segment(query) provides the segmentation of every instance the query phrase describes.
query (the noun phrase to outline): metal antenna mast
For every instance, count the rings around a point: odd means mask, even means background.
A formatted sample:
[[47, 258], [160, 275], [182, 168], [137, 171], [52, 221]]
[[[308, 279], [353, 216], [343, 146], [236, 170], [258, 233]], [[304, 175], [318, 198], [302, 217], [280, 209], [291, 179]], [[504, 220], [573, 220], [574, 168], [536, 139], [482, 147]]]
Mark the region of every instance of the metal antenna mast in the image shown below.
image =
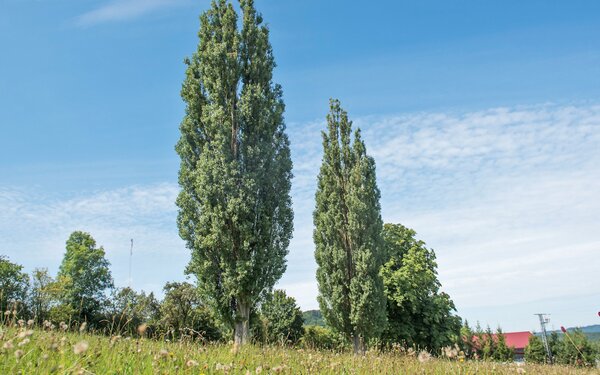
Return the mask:
[[129, 287], [131, 290], [132, 278], [131, 274], [132, 270], [132, 263], [133, 245], [133, 239], [131, 239], [130, 255], [129, 264]]
[[548, 314], [542, 313], [536, 313], [538, 314], [533, 314], [537, 316], [538, 316], [540, 322], [542, 333], [542, 339], [547, 355], [549, 363], [552, 364], [553, 362], [553, 358], [551, 350], [548, 341], [547, 336], [546, 325], [549, 321]]

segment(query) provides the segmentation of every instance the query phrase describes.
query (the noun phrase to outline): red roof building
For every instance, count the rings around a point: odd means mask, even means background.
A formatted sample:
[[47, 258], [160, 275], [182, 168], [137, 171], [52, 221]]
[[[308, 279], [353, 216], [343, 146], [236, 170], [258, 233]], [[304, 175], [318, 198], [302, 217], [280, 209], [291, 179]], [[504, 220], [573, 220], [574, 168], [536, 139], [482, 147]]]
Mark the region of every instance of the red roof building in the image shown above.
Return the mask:
[[[514, 358], [518, 361], [523, 359], [524, 355], [525, 347], [528, 345], [529, 339], [533, 334], [528, 331], [523, 331], [521, 332], [507, 332], [503, 333], [505, 340], [507, 346], [514, 349]], [[477, 343], [478, 339], [475, 335], [472, 342]], [[492, 334], [493, 339], [497, 341], [497, 334]]]
[[532, 335], [532, 333], [528, 331], [524, 331], [522, 332], [516, 332], [502, 333], [505, 337], [507, 346], [522, 350], [528, 345], [529, 339]]

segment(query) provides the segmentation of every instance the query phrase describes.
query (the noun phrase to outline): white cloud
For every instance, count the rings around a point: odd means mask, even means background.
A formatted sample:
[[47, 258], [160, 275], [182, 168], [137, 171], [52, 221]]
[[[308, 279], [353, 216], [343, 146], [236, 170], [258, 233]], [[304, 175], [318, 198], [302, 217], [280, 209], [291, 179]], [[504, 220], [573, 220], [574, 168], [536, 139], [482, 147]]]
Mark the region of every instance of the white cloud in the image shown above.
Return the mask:
[[138, 186], [86, 194], [81, 196], [57, 197], [46, 196], [31, 190], [0, 189], [0, 238], [4, 239], [0, 247], [0, 253], [7, 255], [14, 261], [24, 265], [28, 269], [45, 266], [55, 273], [63, 256], [65, 241], [74, 230], [89, 231], [99, 244], [105, 248], [116, 283], [120, 286], [128, 285], [128, 271], [130, 238], [134, 239], [133, 285], [138, 288], [160, 291], [156, 286], [172, 279], [182, 279], [184, 268], [189, 258], [188, 253], [178, 236], [175, 224], [176, 212], [175, 200], [178, 190], [176, 184], [160, 184], [148, 186]]
[[[548, 104], [537, 106], [493, 109], [467, 113], [422, 113], [394, 116], [374, 116], [355, 119], [354, 124], [362, 128], [368, 151], [376, 160], [379, 185], [382, 192], [383, 217], [386, 222], [399, 222], [416, 229], [420, 237], [435, 249], [438, 256], [440, 279], [457, 304], [459, 312], [471, 320], [480, 320], [495, 325], [498, 314], [493, 313], [517, 304], [535, 309], [534, 301], [558, 301], [584, 301], [579, 296], [588, 296], [596, 292], [596, 274], [600, 266], [600, 235], [596, 229], [600, 216], [600, 105], [563, 106]], [[303, 278], [314, 277], [313, 245], [311, 240], [313, 199], [320, 159], [320, 130], [325, 128], [324, 122], [290, 125], [297, 177], [294, 185], [297, 233], [291, 247], [289, 267], [281, 285], [298, 285]], [[507, 329], [530, 329], [534, 311], [527, 312], [522, 309], [519, 314], [507, 315], [501, 323]], [[305, 306], [314, 307], [315, 301], [303, 299], [316, 294], [316, 285], [312, 292], [303, 288], [298, 300]], [[562, 324], [579, 324], [583, 322], [573, 320]], [[596, 318], [591, 311], [588, 323]]]
[[[415, 229], [420, 237], [436, 250], [443, 289], [453, 297], [462, 316], [494, 326], [499, 323], [507, 330], [535, 328], [535, 312], [560, 312], [560, 325], [592, 324], [596, 318], [592, 310], [586, 322], [586, 314], [597, 295], [597, 271], [600, 267], [600, 168], [600, 105], [541, 105], [532, 107], [503, 108], [467, 113], [427, 113], [359, 118], [354, 123], [362, 128], [368, 151], [375, 157], [382, 198], [383, 215], [385, 222], [399, 222]], [[133, 287], [156, 291], [168, 280], [181, 279], [190, 254], [177, 234], [175, 198], [178, 190], [176, 183], [148, 185], [62, 197], [49, 196], [36, 190], [0, 187], [0, 252], [29, 268], [46, 265], [56, 270], [64, 250], [64, 242], [72, 230], [88, 230], [107, 251], [117, 283], [123, 286], [127, 281], [129, 238], [135, 238]], [[289, 124], [294, 166], [293, 194], [295, 214], [295, 231], [289, 254], [287, 271], [279, 285], [295, 297], [304, 309], [315, 308], [317, 291], [312, 238], [312, 216], [316, 178], [320, 163], [322, 121], [305, 124]]]
[[130, 20], [147, 14], [153, 12], [170, 7], [179, 6], [190, 2], [187, 0], [113, 0], [95, 9], [78, 16], [75, 23], [79, 26], [91, 26], [97, 24], [108, 22]]

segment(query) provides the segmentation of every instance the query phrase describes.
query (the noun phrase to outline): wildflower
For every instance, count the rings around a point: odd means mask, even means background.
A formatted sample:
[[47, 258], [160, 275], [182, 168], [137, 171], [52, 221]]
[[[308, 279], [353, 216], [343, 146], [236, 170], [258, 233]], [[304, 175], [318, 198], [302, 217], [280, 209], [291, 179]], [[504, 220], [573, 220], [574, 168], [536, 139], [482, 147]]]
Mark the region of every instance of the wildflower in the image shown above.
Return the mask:
[[78, 355], [83, 353], [88, 350], [89, 346], [89, 344], [85, 341], [80, 341], [80, 342], [74, 345], [73, 349], [74, 353]]
[[18, 346], [20, 347], [25, 345], [30, 342], [30, 339], [28, 338], [23, 339], [21, 342], [19, 342]]
[[143, 336], [147, 330], [148, 327], [146, 323], [142, 323], [144, 324], [139, 325], [137, 329], [140, 336]]
[[68, 329], [68, 325], [64, 322], [60, 322], [59, 325], [59, 327], [62, 329], [60, 330], [66, 331]]
[[215, 367], [217, 371], [218, 370], [221, 370], [225, 372], [229, 372], [231, 369], [232, 365], [226, 365], [219, 363], [217, 363]]
[[420, 352], [417, 358], [418, 358], [419, 362], [424, 363], [430, 360], [431, 359], [431, 355], [426, 351], [424, 351], [424, 350]]
[[5, 317], [6, 316], [9, 316], [11, 313], [12, 312], [8, 310], [4, 312]]
[[81, 333], [83, 333], [86, 329], [87, 326], [87, 322], [83, 322], [80, 326], [79, 331]]
[[12, 340], [10, 340], [6, 342], [3, 345], [3, 349], [12, 349], [14, 346], [12, 342]]
[[166, 349], [162, 349], [159, 351], [159, 355], [164, 358], [165, 356], [166, 358], [169, 354], [169, 353]]
[[33, 319], [29, 319], [27, 322], [27, 326], [31, 327], [34, 323], [34, 320]]
[[279, 373], [283, 371], [285, 367], [284, 365], [280, 365], [282, 366], [277, 366], [271, 369], [275, 373]]
[[522, 367], [518, 367], [520, 368], [517, 368], [517, 373], [520, 374], [524, 374], [526, 372]]
[[20, 327], [23, 327], [25, 325], [25, 321], [23, 319], [19, 319], [18, 322], [17, 322]]
[[196, 361], [191, 359], [186, 362], [187, 367], [195, 367], [199, 365], [200, 364]]
[[14, 354], [17, 359], [21, 358], [23, 356], [24, 352], [21, 350], [16, 350]]
[[563, 326], [560, 327], [562, 332], [565, 333], [567, 333], [567, 331], [565, 327]]
[[409, 348], [407, 351], [407, 355], [412, 356], [414, 356], [416, 352], [415, 351], [413, 348]]
[[458, 357], [459, 351], [458, 347], [455, 344], [455, 347], [450, 347], [450, 346], [442, 348], [444, 356], [448, 358], [449, 359], [453, 359], [457, 357]]
[[255, 374], [259, 374], [261, 373], [263, 369], [262, 366], [258, 366], [255, 370]]

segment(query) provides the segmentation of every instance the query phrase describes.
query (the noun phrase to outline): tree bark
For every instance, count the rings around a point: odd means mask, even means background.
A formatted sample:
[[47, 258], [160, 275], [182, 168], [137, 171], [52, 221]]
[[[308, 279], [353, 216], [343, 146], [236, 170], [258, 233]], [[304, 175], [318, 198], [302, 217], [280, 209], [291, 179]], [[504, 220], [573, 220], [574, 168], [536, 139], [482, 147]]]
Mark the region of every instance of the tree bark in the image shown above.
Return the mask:
[[234, 329], [234, 347], [238, 348], [248, 343], [249, 339], [249, 324], [250, 306], [246, 303], [238, 301], [236, 309], [236, 317]]
[[357, 355], [364, 355], [365, 353], [365, 346], [364, 341], [362, 336], [356, 334], [353, 338], [353, 344], [354, 354]]

